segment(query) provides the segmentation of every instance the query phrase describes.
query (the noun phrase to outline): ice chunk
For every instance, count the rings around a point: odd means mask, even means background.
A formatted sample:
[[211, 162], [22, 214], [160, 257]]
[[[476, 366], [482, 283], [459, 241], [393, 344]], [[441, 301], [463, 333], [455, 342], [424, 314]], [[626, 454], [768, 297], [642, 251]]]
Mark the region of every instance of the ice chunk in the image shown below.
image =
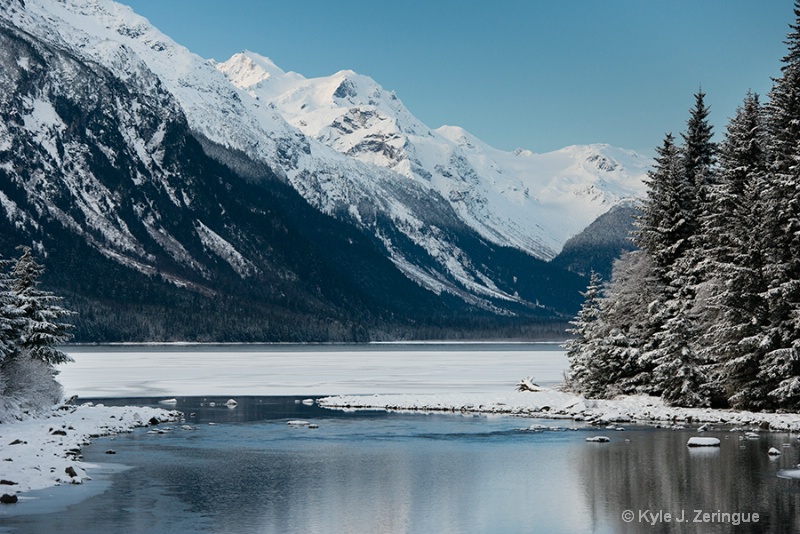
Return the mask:
[[692, 447], [720, 447], [720, 441], [718, 438], [708, 437], [693, 437], [688, 440], [687, 446]]
[[800, 479], [800, 468], [793, 469], [782, 469], [777, 472], [777, 476], [780, 478], [789, 479]]

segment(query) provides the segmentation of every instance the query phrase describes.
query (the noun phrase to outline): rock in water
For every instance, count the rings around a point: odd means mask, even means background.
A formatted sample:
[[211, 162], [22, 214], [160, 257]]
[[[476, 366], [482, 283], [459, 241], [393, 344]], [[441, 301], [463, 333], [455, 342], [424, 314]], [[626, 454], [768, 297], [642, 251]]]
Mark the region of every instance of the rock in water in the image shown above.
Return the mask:
[[718, 438], [706, 437], [693, 437], [688, 440], [687, 447], [720, 447], [720, 441]]

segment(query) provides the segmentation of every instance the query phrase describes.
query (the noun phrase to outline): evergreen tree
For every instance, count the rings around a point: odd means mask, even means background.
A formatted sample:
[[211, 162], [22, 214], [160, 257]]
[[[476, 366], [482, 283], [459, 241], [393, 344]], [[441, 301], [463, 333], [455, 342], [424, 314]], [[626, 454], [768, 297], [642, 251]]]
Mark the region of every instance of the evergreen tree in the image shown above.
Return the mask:
[[[683, 163], [685, 179], [693, 186], [696, 196], [694, 209], [701, 210], [710, 188], [713, 184], [713, 168], [716, 157], [716, 145], [712, 142], [713, 132], [708, 117], [710, 109], [705, 105], [705, 94], [702, 90], [695, 94], [695, 105], [690, 111], [690, 117], [687, 122], [687, 131], [681, 135], [684, 139], [683, 152]], [[696, 217], [692, 223], [696, 224], [700, 221]]]
[[16, 304], [13, 291], [13, 284], [9, 270], [12, 262], [5, 260], [0, 260], [0, 366], [2, 366], [3, 362], [13, 357], [17, 349], [17, 345], [21, 335], [24, 322], [22, 316], [22, 311]]
[[763, 194], [764, 208], [769, 215], [764, 226], [769, 247], [766, 251], [765, 274], [768, 281], [767, 291], [768, 323], [762, 345], [768, 353], [761, 363], [759, 377], [770, 391], [770, 397], [777, 408], [800, 409], [800, 165], [800, 73], [800, 3], [795, 3], [795, 20], [787, 39], [789, 53], [783, 59], [782, 74], [774, 83], [767, 108], [769, 166]]
[[631, 251], [615, 262], [611, 283], [605, 289], [606, 295], [599, 299], [599, 286], [592, 284], [587, 292], [582, 317], [578, 320], [579, 328], [573, 331], [579, 335], [567, 345], [570, 359], [571, 380], [577, 384], [572, 387], [588, 398], [611, 398], [619, 394], [647, 392], [651, 368], [643, 361], [641, 348], [650, 334], [650, 325], [641, 321], [653, 297], [652, 284], [652, 266], [650, 258], [641, 251]]
[[766, 323], [766, 287], [764, 253], [766, 246], [761, 232], [753, 230], [763, 226], [765, 212], [761, 196], [766, 175], [765, 131], [762, 111], [758, 95], [749, 93], [728, 126], [725, 141], [720, 145], [718, 183], [711, 195], [712, 210], [704, 222], [704, 233], [710, 238], [709, 257], [714, 267], [706, 290], [709, 295], [700, 330], [707, 333], [699, 340], [706, 358], [716, 356], [718, 360], [712, 374], [714, 381], [720, 385], [720, 392], [734, 408], [763, 409], [766, 396], [762, 381], [757, 377], [760, 363], [764, 356], [761, 332]]
[[711, 397], [705, 363], [696, 351], [696, 330], [690, 307], [692, 300], [692, 288], [680, 284], [674, 285], [671, 297], [664, 305], [661, 312], [662, 320], [661, 330], [653, 336], [653, 349], [647, 353], [647, 358], [653, 362], [652, 381], [652, 393], [659, 394], [666, 403], [673, 406], [698, 407], [710, 405]]
[[652, 257], [643, 250], [635, 250], [624, 255], [614, 264], [611, 281], [608, 286], [608, 295], [601, 304], [602, 317], [605, 329], [601, 340], [610, 371], [605, 378], [609, 383], [607, 387], [616, 392], [626, 394], [652, 393], [652, 372], [654, 365], [650, 357], [651, 341], [659, 327], [657, 310], [660, 306], [661, 282], [655, 274]]
[[[660, 328], [652, 337], [646, 358], [653, 362], [652, 389], [670, 405], [703, 406], [710, 404], [711, 392], [707, 370], [708, 363], [696, 346], [699, 332], [697, 319], [706, 305], [702, 288], [709, 269], [706, 254], [709, 239], [702, 231], [701, 221], [707, 216], [709, 194], [715, 182], [714, 166], [717, 146], [712, 142], [713, 131], [708, 119], [709, 110], [704, 101], [705, 94], [701, 91], [695, 94], [695, 106], [691, 109], [686, 132], [682, 134], [684, 143], [680, 151], [681, 166], [677, 176], [678, 186], [673, 188], [676, 193], [669, 201], [674, 205], [667, 210], [675, 211], [678, 207], [684, 217], [680, 247], [672, 257], [672, 262], [661, 266], [662, 287], [661, 296], [662, 300], [655, 319]], [[671, 246], [668, 242], [661, 245]]]
[[21, 312], [24, 323], [17, 347], [18, 351], [23, 351], [31, 358], [40, 360], [50, 365], [54, 365], [71, 361], [67, 355], [57, 348], [58, 344], [66, 342], [71, 336], [69, 332], [71, 325], [59, 321], [72, 313], [59, 305], [61, 298], [38, 288], [39, 278], [43, 272], [43, 267], [36, 262], [29, 247], [23, 247], [23, 255], [15, 261], [12, 275], [13, 283], [13, 298], [17, 307]]
[[657, 153], [653, 170], [649, 171], [647, 183], [648, 191], [636, 222], [637, 230], [634, 235], [634, 243], [652, 258], [655, 274], [666, 281], [666, 274], [673, 266], [676, 260], [684, 254], [689, 245], [689, 240], [692, 235], [692, 228], [689, 223], [692, 218], [691, 208], [694, 202], [695, 193], [693, 184], [685, 179], [679, 150], [671, 133], [666, 135], [662, 146], [656, 149]]
[[683, 310], [691, 316], [701, 315], [706, 304], [703, 286], [710, 276], [711, 265], [709, 251], [715, 236], [708, 233], [704, 222], [711, 216], [713, 204], [710, 200], [716, 187], [717, 178], [716, 173], [717, 145], [712, 141], [713, 129], [708, 120], [709, 109], [705, 104], [705, 93], [699, 91], [695, 95], [695, 105], [690, 111], [690, 117], [687, 122], [687, 130], [682, 135], [684, 142], [682, 149], [683, 178], [687, 187], [693, 190], [693, 198], [688, 202], [686, 212], [688, 216], [686, 228], [689, 235], [688, 242], [680, 259], [673, 264], [670, 277], [672, 284], [683, 289]]
[[593, 354], [594, 349], [592, 340], [597, 339], [600, 315], [600, 301], [602, 293], [602, 282], [600, 276], [593, 270], [590, 275], [590, 280], [586, 291], [581, 293], [584, 298], [582, 306], [575, 320], [570, 323], [572, 327], [567, 331], [575, 336], [565, 344], [566, 352], [569, 363], [569, 377], [572, 389], [578, 392], [582, 392], [583, 384], [587, 384], [593, 374], [592, 364], [595, 359]]
[[[668, 134], [658, 152], [654, 169], [648, 175], [648, 197], [644, 202], [635, 241], [652, 258], [653, 268], [651, 287], [653, 298], [646, 311], [646, 319], [638, 319], [648, 324], [649, 334], [640, 348], [642, 368], [647, 374], [638, 381], [648, 392], [661, 394], [670, 403], [690, 402], [695, 405], [707, 403], [706, 394], [698, 388], [705, 379], [697, 353], [693, 345], [695, 305], [695, 287], [698, 281], [696, 271], [698, 263], [697, 243], [700, 197], [696, 181], [700, 176], [708, 177], [713, 159], [713, 145], [709, 144], [710, 127], [706, 123], [707, 110], [703, 103], [703, 94], [699, 93], [690, 121], [684, 149], [680, 150], [675, 145], [672, 135]], [[688, 389], [693, 389], [701, 397], [694, 397], [674, 391]], [[677, 371], [681, 373], [681, 381], [676, 383]]]

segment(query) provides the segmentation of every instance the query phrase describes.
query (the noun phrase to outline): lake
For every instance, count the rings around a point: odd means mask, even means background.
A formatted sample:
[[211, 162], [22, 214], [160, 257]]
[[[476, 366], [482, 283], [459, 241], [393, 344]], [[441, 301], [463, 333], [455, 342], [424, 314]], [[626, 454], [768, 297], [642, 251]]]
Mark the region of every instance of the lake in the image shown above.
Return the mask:
[[[371, 533], [375, 532], [488, 533], [796, 532], [800, 530], [800, 481], [777, 478], [778, 469], [795, 466], [799, 456], [797, 436], [781, 433], [762, 433], [752, 440], [723, 426], [702, 435], [720, 438], [721, 448], [691, 449], [685, 445], [696, 429], [657, 429], [651, 426], [626, 425], [624, 431], [591, 428], [582, 422], [482, 415], [389, 413], [381, 411], [345, 412], [302, 403], [306, 396], [239, 396], [236, 408], [224, 407], [227, 396], [177, 396], [177, 408], [187, 414], [186, 424], [163, 425], [173, 429], [160, 435], [143, 430], [111, 439], [99, 439], [83, 450], [87, 462], [126, 466], [91, 471], [103, 492], [60, 512], [8, 518], [2, 529], [17, 533], [110, 533], [212, 532], [263, 533]], [[413, 349], [427, 355], [410, 359], [447, 361], [463, 348]], [[463, 379], [458, 372], [439, 379], [426, 378], [424, 365], [416, 369], [423, 384], [438, 381], [458, 389]], [[105, 404], [155, 404], [157, 397], [105, 398]], [[404, 354], [395, 347], [382, 355], [390, 368], [399, 368]], [[482, 355], [477, 351], [460, 352], [468, 370]], [[529, 351], [528, 358], [537, 357], [537, 347], [516, 347], [510, 352]], [[587, 443], [586, 437], [608, 435], [609, 443]], [[784, 453], [775, 459], [765, 452], [773, 446]], [[408, 372], [400, 389], [413, 390]], [[347, 360], [347, 350], [339, 348], [334, 357]], [[287, 424], [298, 419], [318, 427]]]
[[465, 392], [470, 393], [509, 392], [522, 377], [533, 376], [543, 384], [559, 383], [568, 364], [563, 348], [557, 343], [426, 343], [395, 344], [360, 345], [278, 344], [232, 345], [74, 346], [66, 350], [76, 361], [59, 367], [59, 378], [68, 396], [76, 394], [83, 398], [230, 395], [307, 395]]

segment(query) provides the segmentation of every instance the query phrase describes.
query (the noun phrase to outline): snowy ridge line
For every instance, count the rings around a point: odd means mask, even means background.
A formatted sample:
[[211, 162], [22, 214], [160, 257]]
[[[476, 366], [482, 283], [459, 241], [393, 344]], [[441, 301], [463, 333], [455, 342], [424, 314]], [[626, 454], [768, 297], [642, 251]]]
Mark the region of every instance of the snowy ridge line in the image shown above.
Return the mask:
[[[221, 63], [204, 59], [168, 37], [128, 7], [111, 0], [0, 0], [0, 23], [26, 33], [47, 48], [70, 54], [69, 67], [81, 77], [94, 80], [92, 65], [103, 66], [103, 80], [120, 79], [136, 103], [128, 107], [116, 93], [107, 106], [122, 140], [95, 128], [86, 135], [110, 163], [132, 159], [144, 165], [130, 177], [137, 186], [150, 181], [169, 211], [203, 205], [204, 193], [177, 178], [166, 165], [171, 148], [164, 144], [168, 123], [180, 123], [213, 148], [217, 158], [228, 148], [234, 160], [245, 156], [259, 173], [266, 169], [292, 186], [311, 206], [381, 240], [385, 255], [411, 280], [438, 295], [451, 294], [468, 305], [500, 315], [549, 313], [558, 307], [541, 299], [542, 282], [517, 286], [517, 277], [527, 276], [498, 265], [493, 246], [507, 247], [544, 261], [556, 256], [566, 241], [621, 201], [644, 196], [644, 178], [653, 161], [636, 153], [606, 145], [573, 146], [545, 154], [494, 149], [462, 128], [447, 125], [433, 130], [417, 119], [394, 94], [369, 77], [345, 69], [330, 76], [308, 79], [297, 73], [284, 71], [268, 58], [247, 51]], [[149, 276], [158, 270], [135, 228], [144, 223], [150, 238], [180, 266], [213, 282], [210, 270], [219, 256], [244, 280], [264, 269], [248, 237], [231, 227], [231, 235], [213, 233], [198, 217], [195, 231], [212, 263], [201, 265], [205, 258], [189, 244], [189, 234], [168, 232], [158, 224], [160, 207], [151, 199], [139, 200], [133, 209], [138, 217], [128, 216], [125, 198], [108, 201], [112, 194], [100, 179], [92, 158], [82, 157], [70, 162], [85, 170], [63, 179], [77, 211], [55, 212], [58, 220], [112, 260]], [[26, 97], [26, 141], [36, 148], [37, 157], [63, 165], [58, 143], [68, 131], [54, 104], [41, 95]], [[214, 288], [191, 285], [185, 278], [170, 278], [169, 283], [205, 292]], [[76, 93], [73, 86], [57, 79], [47, 83], [69, 95]], [[0, 147], [11, 144], [9, 125], [0, 125]], [[29, 71], [30, 58], [10, 65], [15, 71]], [[27, 188], [31, 198], [45, 198], [37, 188]], [[74, 142], [68, 146], [78, 155], [87, 149]], [[44, 182], [52, 170], [49, 163], [39, 180]], [[155, 107], [164, 112], [157, 121], [151, 112]], [[48, 210], [60, 205], [47, 197]], [[13, 206], [6, 202], [3, 206], [11, 218]]]
[[680, 408], [667, 406], [660, 398], [642, 395], [621, 397], [610, 400], [598, 400], [586, 399], [578, 395], [550, 389], [534, 392], [510, 392], [504, 395], [455, 393], [451, 394], [400, 394], [346, 395], [325, 397], [317, 400], [318, 405], [328, 409], [407, 411], [427, 412], [438, 411], [470, 413], [502, 414], [544, 418], [567, 418], [598, 423], [630, 422], [655, 423], [713, 423], [738, 426], [756, 426], [764, 430], [796, 432], [800, 430], [800, 413], [764, 413], [705, 408]]
[[18, 421], [4, 421], [0, 428], [0, 457], [4, 460], [2, 478], [14, 484], [3, 485], [0, 494], [14, 495], [20, 493], [65, 484], [81, 484], [91, 466], [80, 460], [80, 449], [95, 438], [112, 436], [152, 424], [178, 421], [182, 415], [180, 412], [148, 407], [110, 407], [88, 403], [80, 406], [66, 406], [55, 408], [50, 412]]

